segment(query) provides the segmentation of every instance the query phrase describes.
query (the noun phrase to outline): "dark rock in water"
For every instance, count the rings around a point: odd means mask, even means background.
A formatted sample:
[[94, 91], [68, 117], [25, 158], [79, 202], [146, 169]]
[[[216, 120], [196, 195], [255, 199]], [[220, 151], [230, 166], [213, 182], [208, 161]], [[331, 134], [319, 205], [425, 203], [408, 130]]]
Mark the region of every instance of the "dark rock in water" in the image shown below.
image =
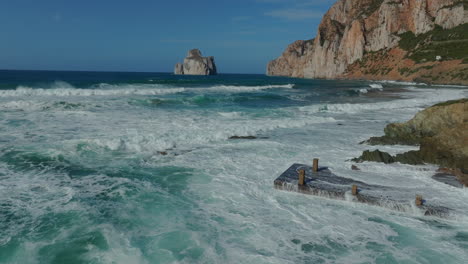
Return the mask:
[[374, 151], [372, 151], [368, 150], [364, 151], [362, 155], [358, 158], [353, 159], [352, 161], [357, 162], [371, 161], [378, 162], [383, 162], [387, 164], [390, 163], [394, 163], [395, 161], [394, 157], [389, 154], [385, 152], [379, 151], [378, 149]]
[[417, 165], [421, 165], [425, 163], [421, 157], [420, 151], [409, 151], [401, 154], [397, 154], [394, 158], [396, 162], [399, 162], [404, 164]]
[[468, 173], [465, 172], [459, 169], [441, 168], [437, 170], [437, 174], [432, 177], [437, 180], [448, 184], [457, 187], [463, 187], [463, 185], [467, 187], [468, 187]]
[[418, 144], [419, 141], [411, 137], [404, 136], [396, 137], [391, 137], [384, 135], [385, 136], [377, 137], [372, 137], [367, 140], [360, 142], [360, 144], [379, 145], [418, 145], [419, 143]]
[[463, 188], [464, 185], [459, 181], [455, 175], [448, 173], [443, 173], [439, 172], [432, 176], [432, 179], [458, 188]]
[[405, 164], [415, 165], [419, 165], [424, 164], [423, 160], [421, 158], [419, 151], [411, 151], [393, 156], [388, 153], [377, 150], [373, 151], [367, 150], [358, 158], [353, 159], [352, 161], [359, 162], [367, 161], [382, 162], [387, 164], [392, 163], [399, 162]]
[[352, 164], [351, 169], [356, 171], [360, 171], [360, 168], [355, 165], [353, 165]]
[[157, 153], [164, 156], [169, 154], [165, 151], [158, 151]]
[[257, 139], [257, 137], [255, 136], [232, 136], [228, 138], [232, 140], [245, 139], [251, 140], [253, 139]]
[[297, 245], [301, 243], [301, 240], [297, 239], [292, 239], [291, 242]]

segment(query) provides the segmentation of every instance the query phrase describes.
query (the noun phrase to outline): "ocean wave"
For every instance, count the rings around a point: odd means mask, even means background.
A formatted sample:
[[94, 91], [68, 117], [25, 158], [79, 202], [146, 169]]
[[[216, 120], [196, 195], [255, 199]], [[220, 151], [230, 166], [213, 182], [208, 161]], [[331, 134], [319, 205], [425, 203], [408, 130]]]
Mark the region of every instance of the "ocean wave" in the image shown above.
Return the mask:
[[371, 84], [369, 85], [372, 89], [383, 90], [383, 86], [380, 84]]
[[0, 105], [0, 109], [5, 110], [17, 110], [34, 111], [41, 110], [48, 105], [47, 104], [46, 102], [29, 101], [21, 100], [17, 100], [19, 101], [14, 101], [2, 102]]
[[370, 83], [369, 88], [361, 88], [358, 90], [360, 94], [365, 94], [369, 92], [374, 90], [379, 91], [383, 91], [383, 86], [380, 84], [371, 84]]
[[[195, 122], [191, 123], [190, 130], [182, 131], [178, 130], [176, 134], [174, 130], [161, 131], [157, 133], [131, 133], [127, 135], [115, 136], [107, 138], [95, 139], [91, 138], [87, 139], [83, 139], [78, 142], [72, 143], [78, 145], [85, 144], [91, 149], [97, 148], [102, 150], [109, 151], [127, 152], [143, 154], [154, 153], [171, 149], [190, 149], [205, 145], [211, 142], [224, 141], [233, 136], [253, 136], [263, 134], [276, 129], [289, 128], [299, 128], [314, 124], [325, 123], [333, 123], [337, 121], [331, 117], [325, 117], [303, 116], [295, 121], [288, 118], [274, 119], [269, 118], [258, 120], [254, 123], [248, 121], [248, 119], [232, 121], [233, 118], [238, 118], [243, 117], [242, 113], [234, 113], [218, 113], [222, 119], [213, 119]], [[184, 120], [184, 122], [190, 122], [190, 120]]]
[[402, 99], [376, 103], [371, 103], [353, 104], [349, 103], [341, 104], [325, 104], [306, 106], [298, 108], [302, 111], [312, 113], [323, 112], [352, 113], [367, 111], [371, 111], [389, 109], [416, 108], [426, 107], [439, 102], [457, 99], [467, 96], [465, 94], [466, 90], [431, 89], [427, 89], [409, 88], [410, 92], [414, 89], [415, 94], [409, 93], [411, 97], [406, 99]]
[[49, 89], [39, 88], [34, 88], [21, 86], [13, 90], [0, 90], [0, 97], [27, 97], [50, 96], [62, 97], [73, 96], [110, 96], [133, 95], [161, 95], [178, 93], [183, 92], [187, 89], [184, 88], [165, 88], [167, 89], [155, 88], [142, 87], [140, 88], [136, 87], [134, 88], [124, 87], [116, 89], [93, 89], [71, 88], [53, 88]]
[[134, 95], [163, 95], [180, 93], [188, 91], [195, 92], [200, 92], [204, 93], [209, 92], [250, 92], [268, 89], [283, 88], [290, 89], [294, 87], [294, 84], [278, 85], [248, 86], [230, 86], [222, 85], [209, 87], [199, 88], [173, 87], [156, 84], [113, 84], [101, 83], [88, 88], [77, 88], [65, 82], [55, 82], [47, 87], [37, 87], [19, 86], [13, 90], [0, 90], [0, 97], [27, 97], [50, 96], [62, 97], [73, 96], [111, 96]]
[[98, 105], [93, 104], [78, 102], [56, 101], [48, 101], [26, 100], [15, 100], [13, 101], [9, 101], [0, 103], [0, 110], [13, 111], [24, 111], [28, 112], [35, 111], [51, 111], [55, 110], [64, 111], [76, 111], [85, 109], [91, 107], [95, 107]]
[[273, 85], [253, 86], [230, 86], [222, 85], [205, 88], [200, 88], [196, 90], [204, 91], [225, 92], [227, 91], [232, 92], [242, 92], [257, 91], [269, 89], [282, 89], [280, 88], [286, 89], [290, 89], [294, 88], [294, 84], [288, 84], [284, 85]]
[[402, 81], [386, 80], [380, 80], [382, 81], [378, 81], [376, 82], [383, 83], [398, 85], [412, 85], [427, 86], [427, 84], [425, 83], [409, 82]]

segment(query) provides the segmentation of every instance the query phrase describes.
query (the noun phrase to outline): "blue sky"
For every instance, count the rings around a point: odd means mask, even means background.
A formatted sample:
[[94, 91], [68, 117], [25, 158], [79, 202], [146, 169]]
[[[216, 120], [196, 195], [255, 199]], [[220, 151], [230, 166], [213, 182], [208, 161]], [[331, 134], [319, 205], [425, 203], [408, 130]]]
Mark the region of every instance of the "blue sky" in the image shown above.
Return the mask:
[[214, 56], [220, 73], [265, 73], [266, 62], [280, 55], [288, 44], [298, 39], [309, 39], [314, 37], [321, 18], [335, 0], [189, 0], [163, 1], [137, 0], [132, 1], [108, 0], [0, 0], [0, 30], [3, 36], [0, 41], [0, 69], [35, 69], [171, 72], [175, 63], [182, 60], [188, 50], [192, 48], [200, 48], [204, 55]]

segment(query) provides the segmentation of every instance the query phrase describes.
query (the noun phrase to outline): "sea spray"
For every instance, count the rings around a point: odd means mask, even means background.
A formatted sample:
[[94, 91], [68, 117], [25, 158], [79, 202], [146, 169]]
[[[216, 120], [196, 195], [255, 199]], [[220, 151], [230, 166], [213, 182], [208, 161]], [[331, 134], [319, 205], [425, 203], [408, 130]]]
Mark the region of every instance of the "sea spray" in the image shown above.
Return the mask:
[[[357, 156], [368, 147], [358, 143], [382, 130], [388, 122], [406, 120], [427, 105], [468, 95], [463, 88], [419, 86], [414, 88], [402, 84], [380, 83], [384, 90], [362, 95], [355, 90], [368, 87], [375, 82], [304, 80], [256, 75], [220, 75], [215, 79], [199, 77], [176, 77], [170, 74], [134, 73], [60, 73], [60, 79], [69, 84], [47, 81], [59, 79], [52, 71], [39, 81], [25, 71], [19, 81], [8, 81], [0, 93], [0, 262], [5, 263], [273, 263], [291, 263], [390, 262], [461, 263], [468, 258], [466, 239], [468, 232], [466, 190], [450, 187], [430, 179], [435, 168], [431, 165], [417, 166], [366, 162], [359, 165], [361, 171], [352, 171], [350, 159]], [[426, 218], [413, 211], [397, 212], [384, 208], [278, 191], [273, 186], [273, 180], [294, 162], [310, 164], [315, 156], [336, 174], [373, 184], [379, 184], [404, 189], [402, 193], [409, 206], [416, 193], [440, 205], [454, 209], [455, 213], [449, 220]], [[404, 150], [402, 146], [387, 146], [385, 150], [394, 153]], [[232, 136], [257, 136], [253, 139], [228, 140]]]

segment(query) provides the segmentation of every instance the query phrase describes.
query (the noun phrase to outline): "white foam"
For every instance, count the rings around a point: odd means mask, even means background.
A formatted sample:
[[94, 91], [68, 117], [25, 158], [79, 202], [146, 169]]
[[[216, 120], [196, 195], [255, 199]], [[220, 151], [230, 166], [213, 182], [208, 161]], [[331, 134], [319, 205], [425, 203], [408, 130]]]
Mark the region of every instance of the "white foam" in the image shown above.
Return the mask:
[[134, 95], [161, 95], [179, 93], [187, 90], [184, 88], [168, 88], [164, 89], [158, 88], [151, 88], [145, 87], [144, 89], [137, 87], [125, 87], [117, 89], [89, 89], [67, 88], [44, 89], [42, 88], [19, 87], [14, 90], [0, 90], [0, 97], [27, 97], [50, 96], [62, 97], [73, 96], [111, 96]]
[[210, 87], [199, 88], [170, 87], [157, 84], [129, 84], [115, 85], [104, 83], [99, 84], [95, 87], [91, 87], [87, 89], [79, 88], [75, 88], [70, 84], [63, 82], [56, 82], [49, 88], [32, 87], [20, 86], [13, 90], [0, 90], [0, 97], [26, 97], [49, 96], [63, 97], [72, 96], [115, 96], [138, 95], [163, 95], [180, 93], [186, 91], [206, 93], [207, 92], [249, 92], [270, 89], [277, 89], [281, 88], [290, 89], [294, 87], [294, 84], [280, 85], [248, 86], [227, 86], [223, 85]]
[[242, 113], [240, 112], [218, 112], [218, 114], [224, 117], [229, 118], [238, 118], [242, 116]]
[[426, 89], [414, 88], [409, 87], [408, 89], [416, 93], [405, 95], [408, 99], [401, 99], [377, 103], [345, 104], [326, 104], [301, 107], [300, 110], [313, 113], [322, 112], [334, 112], [355, 113], [365, 111], [385, 110], [411, 108], [420, 108], [443, 101], [458, 99], [466, 96], [467, 92], [466, 90], [436, 89]]
[[372, 89], [376, 89], [382, 91], [383, 90], [383, 86], [380, 84], [371, 84], [369, 85]]
[[378, 81], [376, 82], [392, 84], [397, 85], [401, 85], [405, 86], [412, 85], [427, 86], [427, 84], [425, 83], [408, 82], [402, 81], [386, 80], [385, 80], [381, 80], [383, 81]]
[[[111, 135], [111, 137], [100, 139], [85, 139], [73, 144], [87, 142], [106, 149], [114, 151], [126, 151], [140, 154], [149, 153], [175, 148], [184, 149], [189, 149], [194, 148], [218, 141], [222, 142], [233, 136], [252, 136], [283, 128], [297, 128], [315, 124], [337, 122], [333, 117], [305, 117], [296, 120], [282, 119], [274, 119], [267, 117], [257, 120], [253, 123], [249, 121], [250, 117], [237, 113], [238, 117], [243, 117], [232, 123], [232, 116], [227, 116], [221, 115], [222, 119], [211, 116], [205, 119], [197, 118], [184, 118], [176, 123], [172, 120], [172, 127], [164, 127], [163, 124], [169, 122], [172, 117], [168, 116], [166, 120], [160, 116], [161, 120], [153, 124], [155, 130], [158, 129], [157, 133], [149, 131], [144, 133], [139, 132], [135, 130], [131, 131], [127, 131], [127, 135]], [[184, 129], [180, 129], [188, 125], [190, 128]]]
[[[0, 112], [0, 136], [9, 140], [0, 142], [3, 154], [6, 145], [14, 149], [24, 147], [33, 152], [46, 152], [52, 157], [65, 157], [64, 166], [81, 165], [96, 169], [99, 173], [87, 176], [70, 176], [65, 173], [44, 170], [39, 166], [33, 171], [14, 171], [0, 162], [0, 197], [4, 204], [8, 204], [23, 221], [0, 231], [0, 243], [7, 243], [11, 238], [23, 237], [26, 245], [18, 250], [18, 263], [38, 262], [40, 250], [53, 242], [72, 241], [74, 229], [84, 233], [91, 231], [101, 231], [110, 249], [96, 249], [90, 243], [85, 260], [110, 263], [150, 263], [154, 262], [209, 263], [300, 263], [305, 261], [327, 263], [374, 263], [379, 256], [387, 256], [401, 262], [408, 261], [430, 262], [429, 257], [438, 259], [453, 255], [447, 262], [462, 263], [468, 253], [454, 236], [468, 229], [466, 216], [468, 192], [433, 181], [431, 177], [435, 166], [416, 166], [367, 162], [358, 164], [361, 171], [352, 171], [349, 159], [357, 156], [368, 147], [357, 143], [380, 132], [389, 120], [403, 121], [428, 104], [463, 97], [467, 92], [453, 89], [413, 89], [402, 99], [384, 102], [360, 104], [339, 104], [254, 110], [242, 108], [230, 109], [156, 109], [126, 104], [126, 98], [67, 98], [67, 102], [97, 101], [104, 106], [92, 114], [84, 113], [69, 114], [62, 111]], [[416, 193], [420, 193], [431, 202], [456, 209], [460, 218], [441, 220], [420, 217], [420, 211], [408, 206], [407, 213], [397, 213], [388, 209], [354, 203], [351, 196], [345, 202], [275, 190], [271, 182], [293, 163], [310, 164], [314, 156], [338, 175], [375, 184], [398, 187], [410, 204]], [[51, 214], [74, 212], [80, 215], [80, 220], [60, 229], [59, 234], [48, 234], [46, 242], [25, 233], [40, 229], [40, 219]], [[35, 107], [35, 103], [54, 103], [56, 98], [21, 98], [10, 101], [9, 109]], [[23, 129], [3, 125], [4, 120], [20, 119], [31, 121], [31, 128]], [[173, 240], [162, 240], [163, 235], [172, 231], [187, 234], [178, 238], [191, 243], [170, 244]], [[182, 172], [171, 175], [159, 174], [157, 170], [166, 167], [188, 169], [189, 177]], [[175, 156], [162, 156], [154, 152], [169, 148], [192, 151]], [[226, 140], [231, 136], [263, 135], [269, 138], [258, 140]], [[247, 90], [253, 88], [225, 87], [212, 87], [212, 92]], [[388, 146], [385, 150], [395, 153], [409, 149], [401, 146]], [[134, 88], [110, 86], [95, 88], [103, 91]], [[207, 88], [186, 88], [197, 93]], [[108, 171], [124, 173], [108, 176]], [[155, 89], [174, 89], [166, 87], [151, 87]], [[76, 89], [55, 87], [50, 89]], [[168, 257], [161, 261], [161, 254]], [[337, 126], [336, 119], [343, 125]], [[144, 176], [137, 173], [144, 170]]]
[[7, 110], [17, 110], [34, 111], [43, 109], [47, 104], [46, 102], [32, 101], [23, 100], [19, 100], [17, 101], [12, 101], [2, 102], [0, 105], [0, 109]]
[[359, 92], [363, 94], [364, 94], [368, 93], [368, 89], [364, 88], [360, 88], [362, 89], [359, 89]]
[[252, 86], [230, 86], [224, 85], [216, 86], [205, 88], [200, 88], [196, 90], [201, 91], [205, 91], [220, 92], [247, 92], [264, 90], [271, 89], [279, 89], [281, 88], [286, 89], [290, 89], [294, 88], [294, 84], [287, 84], [285, 85], [274, 85]]

